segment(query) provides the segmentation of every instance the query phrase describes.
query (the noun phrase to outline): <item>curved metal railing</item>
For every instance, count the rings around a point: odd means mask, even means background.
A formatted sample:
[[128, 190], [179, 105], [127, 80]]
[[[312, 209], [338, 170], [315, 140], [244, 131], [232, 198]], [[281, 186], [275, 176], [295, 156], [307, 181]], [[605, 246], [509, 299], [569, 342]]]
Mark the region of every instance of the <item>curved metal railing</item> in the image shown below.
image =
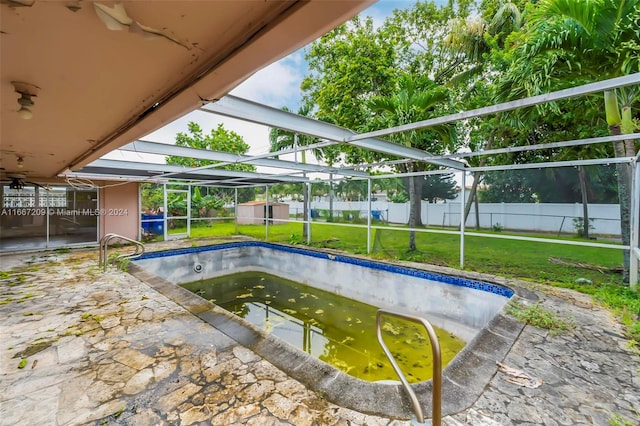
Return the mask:
[[386, 315], [393, 316], [421, 324], [426, 328], [431, 343], [433, 360], [432, 395], [432, 420], [431, 424], [434, 426], [441, 426], [442, 382], [442, 365], [441, 352], [438, 338], [432, 326], [426, 319], [402, 313], [381, 309], [377, 311], [376, 320], [376, 330], [377, 338], [384, 352], [401, 382], [410, 399], [416, 419], [419, 423], [424, 424], [425, 422], [423, 411], [416, 395], [393, 356], [384, 342], [381, 331], [381, 316]]
[[135, 252], [127, 254], [124, 254], [117, 256], [116, 260], [126, 258], [134, 258], [138, 257], [144, 253], [145, 249], [144, 245], [140, 242], [118, 234], [110, 233], [103, 236], [100, 241], [99, 250], [100, 251], [99, 258], [99, 267], [103, 265], [103, 271], [106, 271], [108, 262], [108, 245], [111, 240], [117, 239], [129, 242], [135, 244]]

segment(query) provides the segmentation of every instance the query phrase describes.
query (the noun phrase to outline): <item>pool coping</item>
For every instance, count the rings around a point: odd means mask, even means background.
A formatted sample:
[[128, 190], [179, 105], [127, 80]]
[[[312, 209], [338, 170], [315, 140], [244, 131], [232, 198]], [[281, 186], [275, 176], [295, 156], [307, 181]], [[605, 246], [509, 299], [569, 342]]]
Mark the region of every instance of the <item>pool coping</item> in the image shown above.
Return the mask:
[[[191, 313], [264, 358], [297, 380], [335, 404], [364, 413], [400, 419], [414, 418], [410, 401], [400, 384], [372, 383], [348, 375], [254, 326], [220, 307], [161, 277], [154, 275], [133, 262], [128, 265], [128, 270], [131, 274], [184, 308]], [[443, 371], [443, 387], [442, 416], [449, 415], [470, 408], [497, 371], [497, 362], [503, 361], [515, 341], [522, 331], [525, 325], [501, 311], [476, 335]], [[144, 258], [182, 254], [247, 245], [276, 246], [280, 249], [302, 250], [294, 246], [250, 241], [218, 244], [207, 246], [147, 253]], [[393, 268], [398, 266], [428, 273], [440, 273], [429, 269], [429, 265], [392, 263], [332, 252], [305, 247], [303, 251], [311, 251], [320, 256], [342, 256], [347, 260], [380, 264]], [[432, 380], [412, 385], [420, 401], [425, 414], [430, 417]], [[530, 299], [534, 298], [533, 293], [501, 284], [495, 285], [512, 290], [514, 297]], [[462, 273], [457, 278], [468, 280]]]

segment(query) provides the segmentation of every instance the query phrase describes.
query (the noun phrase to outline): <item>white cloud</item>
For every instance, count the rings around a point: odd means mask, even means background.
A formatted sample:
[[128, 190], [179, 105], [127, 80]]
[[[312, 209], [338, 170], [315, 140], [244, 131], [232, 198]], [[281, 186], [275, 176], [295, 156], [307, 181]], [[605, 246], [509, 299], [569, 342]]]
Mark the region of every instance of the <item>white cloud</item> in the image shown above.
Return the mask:
[[303, 51], [299, 50], [291, 55], [280, 60], [264, 68], [256, 73], [231, 92], [233, 95], [277, 108], [287, 106], [292, 109], [296, 109], [301, 98], [300, 85], [307, 69]]

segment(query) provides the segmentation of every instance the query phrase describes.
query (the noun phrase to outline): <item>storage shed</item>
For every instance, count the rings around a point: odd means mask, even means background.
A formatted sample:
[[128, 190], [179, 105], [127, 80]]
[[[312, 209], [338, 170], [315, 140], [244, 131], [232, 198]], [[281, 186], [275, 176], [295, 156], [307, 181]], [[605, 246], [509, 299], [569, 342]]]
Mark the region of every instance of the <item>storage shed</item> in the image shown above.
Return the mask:
[[237, 224], [264, 224], [267, 217], [275, 220], [270, 220], [269, 223], [275, 225], [288, 223], [289, 215], [289, 205], [285, 203], [273, 202], [268, 203], [268, 216], [267, 213], [267, 203], [264, 201], [252, 201], [237, 205]]

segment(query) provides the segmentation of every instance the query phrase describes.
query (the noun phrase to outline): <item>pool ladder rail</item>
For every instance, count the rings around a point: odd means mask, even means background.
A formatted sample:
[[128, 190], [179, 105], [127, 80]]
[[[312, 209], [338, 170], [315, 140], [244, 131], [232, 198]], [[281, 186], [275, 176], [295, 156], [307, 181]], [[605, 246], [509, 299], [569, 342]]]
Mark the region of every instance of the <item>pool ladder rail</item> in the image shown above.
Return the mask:
[[136, 258], [142, 255], [145, 251], [144, 245], [140, 242], [115, 233], [110, 233], [103, 236], [100, 241], [99, 250], [99, 262], [98, 267], [103, 266], [103, 271], [106, 271], [108, 262], [108, 245], [111, 240], [117, 239], [132, 243], [135, 245], [135, 251], [132, 253], [118, 255], [114, 260], [114, 262], [118, 260], [127, 258], [130, 259]]
[[[416, 418], [411, 420], [413, 425], [424, 425], [441, 426], [442, 382], [442, 364], [441, 351], [438, 338], [432, 326], [426, 319], [393, 311], [380, 309], [377, 313], [376, 318], [376, 332], [378, 341], [402, 384], [411, 401], [412, 407]], [[433, 360], [432, 393], [432, 415], [431, 422], [425, 420], [422, 408], [414, 391], [393, 356], [384, 342], [381, 330], [381, 319], [383, 315], [387, 315], [396, 317], [421, 324], [426, 328], [431, 343]]]

